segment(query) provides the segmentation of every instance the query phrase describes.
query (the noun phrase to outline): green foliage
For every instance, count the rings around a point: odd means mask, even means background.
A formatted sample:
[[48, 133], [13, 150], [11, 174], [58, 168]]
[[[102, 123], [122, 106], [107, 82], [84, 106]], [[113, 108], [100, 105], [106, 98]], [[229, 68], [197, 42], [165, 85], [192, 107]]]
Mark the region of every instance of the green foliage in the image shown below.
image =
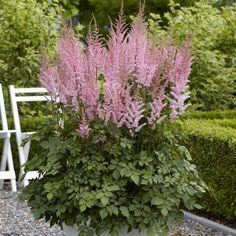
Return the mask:
[[[68, 19], [73, 17], [78, 18], [80, 23], [84, 24], [87, 26], [93, 14], [96, 16], [98, 23], [99, 27], [103, 27], [107, 24], [108, 15], [112, 19], [114, 19], [119, 11], [121, 6], [121, 0], [109, 0], [111, 1], [103, 0], [59, 0], [60, 5], [64, 8], [64, 16]], [[169, 5], [168, 7], [169, 0], [150, 0], [145, 2], [145, 12], [153, 12], [161, 14], [169, 10]], [[132, 15], [136, 14], [140, 4], [140, 0], [125, 0], [124, 3], [124, 7], [127, 15]], [[176, 0], [182, 6], [189, 6], [193, 4], [197, 0]], [[44, 2], [48, 0], [38, 0], [40, 2]]]
[[228, 128], [226, 127], [229, 127], [235, 129], [236, 129], [236, 119], [223, 119], [219, 120], [217, 119], [213, 119], [212, 121], [211, 119], [211, 124], [214, 125], [224, 127]]
[[[204, 110], [225, 109], [235, 107], [236, 103], [236, 80], [236, 66], [235, 62], [236, 48], [236, 40], [235, 36], [236, 26], [236, 4], [219, 9], [214, 7], [207, 1], [203, 1], [196, 2], [194, 6], [179, 8], [178, 4], [171, 3], [171, 11], [165, 14], [163, 19], [157, 15], [151, 14], [150, 27], [152, 31], [152, 37], [158, 41], [163, 41], [168, 34], [172, 34], [177, 42], [181, 42], [185, 38], [187, 34], [190, 34], [192, 41], [192, 49], [194, 61], [190, 78], [191, 101], [195, 104], [199, 104], [200, 108]], [[168, 25], [163, 29], [160, 26], [164, 20]]]
[[[78, 18], [79, 22], [86, 26], [88, 26], [93, 14], [96, 16], [97, 22], [100, 29], [104, 29], [101, 31], [105, 31], [109, 25], [107, 25], [108, 17], [109, 17], [113, 20], [116, 18], [121, 6], [121, 0], [84, 0], [79, 2], [79, 11]], [[169, 10], [169, 5], [168, 7], [169, 0], [149, 0], [145, 2], [145, 12], [147, 13], [151, 12], [158, 13], [162, 15], [165, 12]], [[141, 1], [139, 0], [123, 0], [125, 13], [127, 16], [132, 15], [136, 15]], [[176, 0], [183, 6], [190, 6], [197, 0]], [[73, 3], [73, 0], [68, 1]]]
[[230, 5], [232, 5], [236, 2], [233, 0], [212, 0], [212, 2], [213, 2], [215, 6], [220, 7]]
[[236, 109], [232, 109], [234, 110], [225, 110], [207, 111], [188, 111], [184, 114], [182, 118], [184, 119], [188, 118], [201, 119], [236, 119]]
[[82, 139], [76, 129], [79, 121], [70, 114], [65, 119], [64, 128], [58, 127], [58, 120], [54, 118], [49, 119], [42, 125], [41, 130], [31, 139], [41, 145], [41, 150], [26, 164], [26, 171], [37, 170], [42, 174], [41, 178], [33, 180], [23, 191], [22, 198], [28, 201], [33, 213], [36, 218], [44, 218], [52, 224], [60, 224], [64, 223], [68, 225], [78, 224], [80, 228], [80, 236], [87, 232], [99, 235], [108, 229], [111, 235], [115, 235], [123, 228], [146, 230], [149, 236], [154, 232], [163, 231], [178, 223], [182, 217], [180, 209], [184, 207], [191, 209], [199, 206], [196, 202], [196, 197], [205, 190], [205, 185], [200, 181], [194, 165], [190, 164], [191, 158], [187, 149], [179, 144], [176, 138], [170, 130], [170, 124], [162, 124], [157, 130], [144, 129], [137, 135], [131, 136], [126, 129], [118, 128], [109, 122], [106, 126], [103, 122], [97, 121], [91, 124], [92, 131], [88, 139]]
[[206, 120], [192, 119], [183, 121], [182, 125], [183, 129], [182, 130], [188, 137], [185, 144], [189, 149], [194, 161], [201, 176], [208, 186], [210, 191], [205, 195], [201, 202], [204, 210], [221, 217], [223, 216], [232, 219], [236, 219], [236, 119], [228, 120], [230, 119], [212, 120]]
[[55, 46], [58, 33], [59, 24], [58, 13], [59, 10], [57, 0], [49, 1], [44, 1], [40, 3], [35, 0], [0, 0], [0, 79], [0, 83], [6, 86], [12, 84], [25, 87], [30, 86], [34, 86], [38, 84], [36, 77], [38, 73], [39, 67], [40, 48], [43, 44], [49, 54], [53, 52], [53, 47]]
[[65, 18], [70, 18], [78, 14], [79, 10], [78, 9], [79, 4], [79, 0], [59, 0], [60, 5], [62, 6], [64, 10], [64, 14]]

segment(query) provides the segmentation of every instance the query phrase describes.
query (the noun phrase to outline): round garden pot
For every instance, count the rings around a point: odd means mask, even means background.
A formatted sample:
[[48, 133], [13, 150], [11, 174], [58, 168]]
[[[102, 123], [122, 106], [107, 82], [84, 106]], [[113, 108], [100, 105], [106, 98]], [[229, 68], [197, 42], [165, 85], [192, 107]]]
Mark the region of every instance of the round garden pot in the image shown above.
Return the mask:
[[[68, 226], [64, 224], [63, 225], [63, 230], [65, 234], [65, 236], [78, 236], [78, 227], [76, 225], [72, 227], [73, 226]], [[146, 236], [146, 234], [138, 231], [138, 230], [135, 229], [133, 230], [132, 231], [128, 233], [127, 230], [122, 230], [124, 231], [120, 233], [119, 236]], [[103, 236], [109, 236], [109, 232], [106, 232], [101, 235]]]

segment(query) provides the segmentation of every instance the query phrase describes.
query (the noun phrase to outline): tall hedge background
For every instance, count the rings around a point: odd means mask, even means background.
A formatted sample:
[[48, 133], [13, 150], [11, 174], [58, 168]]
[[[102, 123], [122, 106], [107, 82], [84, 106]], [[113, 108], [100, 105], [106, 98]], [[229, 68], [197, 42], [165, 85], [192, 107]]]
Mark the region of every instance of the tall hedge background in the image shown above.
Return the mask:
[[209, 187], [209, 192], [204, 197], [201, 203], [206, 211], [218, 217], [222, 217], [223, 216], [229, 219], [236, 219], [236, 115], [233, 119], [215, 119], [211, 120], [203, 119], [188, 119], [183, 121], [182, 126], [182, 132], [187, 136], [183, 144], [187, 146], [198, 169], [202, 177]]

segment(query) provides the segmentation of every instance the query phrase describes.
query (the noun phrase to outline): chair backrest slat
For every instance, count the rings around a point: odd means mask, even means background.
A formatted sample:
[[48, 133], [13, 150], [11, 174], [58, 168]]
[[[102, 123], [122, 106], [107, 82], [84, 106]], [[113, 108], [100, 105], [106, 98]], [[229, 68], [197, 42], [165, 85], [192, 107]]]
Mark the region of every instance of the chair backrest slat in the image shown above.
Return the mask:
[[19, 94], [24, 93], [22, 94], [35, 93], [47, 93], [47, 90], [46, 89], [41, 87], [36, 87], [38, 88], [34, 87], [36, 88], [14, 88], [14, 90], [15, 94]]
[[51, 99], [51, 97], [49, 96], [19, 96], [21, 97], [16, 97], [16, 102], [30, 102], [45, 101], [50, 101]]
[[[38, 87], [39, 88], [16, 88], [12, 85], [9, 86], [10, 92], [10, 94], [12, 109], [14, 124], [16, 132], [17, 133], [21, 133], [21, 129], [19, 112], [18, 105], [19, 102], [44, 102], [49, 101], [52, 99], [51, 98], [48, 94], [46, 89]], [[25, 95], [25, 94], [31, 94], [26, 96]]]

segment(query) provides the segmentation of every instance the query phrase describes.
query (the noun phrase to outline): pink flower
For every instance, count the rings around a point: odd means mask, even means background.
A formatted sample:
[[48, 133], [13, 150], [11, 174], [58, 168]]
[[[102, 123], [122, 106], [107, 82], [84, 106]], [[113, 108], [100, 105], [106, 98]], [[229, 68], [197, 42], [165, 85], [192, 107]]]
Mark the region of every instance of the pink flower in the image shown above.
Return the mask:
[[145, 108], [144, 110], [145, 105], [142, 101], [134, 100], [130, 102], [126, 112], [124, 116], [124, 123], [128, 128], [130, 130], [137, 132], [144, 126], [147, 124], [145, 123], [140, 123], [141, 120], [144, 116]]
[[125, 93], [123, 90], [121, 83], [114, 81], [107, 80], [104, 85], [104, 92], [105, 96], [104, 98], [104, 102], [102, 106], [102, 115], [106, 123], [107, 123], [110, 118], [115, 124], [120, 124], [120, 122], [122, 118], [125, 111], [125, 105], [123, 97]]
[[188, 92], [186, 92], [188, 81], [188, 77], [190, 73], [192, 61], [190, 49], [189, 45], [191, 41], [187, 40], [185, 46], [176, 51], [175, 60], [174, 65], [172, 66], [170, 74], [171, 74], [170, 80], [171, 86], [170, 99], [169, 97], [171, 111], [170, 118], [172, 120], [174, 120], [180, 115], [184, 112], [189, 105], [185, 105], [185, 101], [190, 97]]
[[48, 92], [51, 96], [55, 96], [56, 95], [58, 91], [58, 87], [57, 82], [58, 76], [56, 68], [50, 64], [46, 55], [44, 54], [42, 54], [41, 66], [40, 71], [39, 79], [42, 86], [46, 88]]
[[88, 32], [87, 47], [77, 39], [71, 29], [64, 30], [64, 32], [58, 40], [58, 53], [57, 60], [51, 65], [46, 57], [42, 57], [42, 64], [40, 72], [40, 82], [47, 89], [50, 94], [58, 95], [61, 103], [68, 107], [79, 116], [81, 121], [78, 131], [83, 138], [87, 138], [91, 129], [88, 125], [89, 121], [99, 118], [103, 119], [106, 125], [110, 120], [119, 127], [125, 127], [131, 131], [131, 133], [138, 132], [147, 124], [154, 128], [160, 122], [167, 117], [171, 120], [174, 120], [184, 112], [189, 105], [184, 104], [190, 95], [186, 91], [188, 87], [188, 78], [190, 71], [191, 64], [190, 41], [187, 40], [185, 46], [181, 48], [166, 43], [159, 47], [150, 42], [148, 38], [147, 24], [145, 23], [143, 9], [141, 8], [129, 31], [122, 11], [115, 23], [111, 27], [111, 31], [108, 39], [105, 45], [99, 35], [96, 25]]
[[81, 53], [81, 46], [78, 41], [74, 37], [74, 35], [71, 29], [67, 29], [59, 39], [58, 42], [58, 57], [57, 61], [58, 81], [59, 88], [60, 92], [59, 93], [60, 101], [66, 105], [72, 107], [76, 110], [78, 108], [79, 104], [78, 96], [81, 85], [84, 79], [84, 66], [83, 68], [84, 60], [83, 56]]
[[79, 127], [79, 129], [77, 130], [82, 138], [86, 139], [87, 138], [88, 138], [91, 128], [90, 129], [88, 124], [87, 124], [85, 119], [83, 119], [80, 124]]
[[154, 126], [152, 127], [155, 128], [156, 124], [165, 118], [165, 116], [162, 116], [161, 118], [161, 113], [164, 108], [167, 104], [168, 103], [163, 103], [164, 97], [159, 97], [161, 98], [155, 98], [150, 104], [151, 110], [151, 114], [149, 118], [148, 116], [148, 123]]
[[107, 80], [120, 80], [123, 82], [121, 83], [126, 83], [127, 77], [127, 65], [128, 65], [126, 60], [127, 48], [127, 28], [124, 16], [122, 10], [121, 12], [117, 20], [116, 19], [116, 24], [112, 25], [111, 30], [107, 44], [107, 50], [105, 54], [105, 61], [103, 69], [102, 67], [102, 72]]

